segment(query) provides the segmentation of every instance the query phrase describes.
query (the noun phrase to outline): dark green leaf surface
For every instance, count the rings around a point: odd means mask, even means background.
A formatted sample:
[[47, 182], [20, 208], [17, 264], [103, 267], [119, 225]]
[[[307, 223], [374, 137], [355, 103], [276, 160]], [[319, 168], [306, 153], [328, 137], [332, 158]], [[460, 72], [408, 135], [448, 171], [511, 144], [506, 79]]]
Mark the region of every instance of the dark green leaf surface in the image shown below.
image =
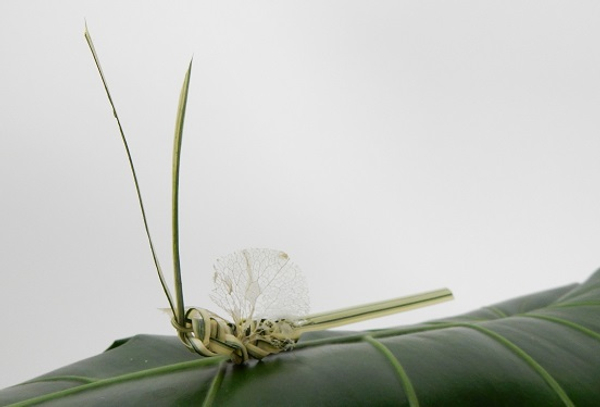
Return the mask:
[[295, 350], [237, 366], [222, 357], [204, 358], [188, 352], [175, 337], [140, 335], [116, 342], [104, 353], [54, 371], [22, 384], [0, 391], [0, 405], [91, 406], [177, 406], [200, 405], [235, 406], [366, 406], [388, 405], [455, 406], [592, 406], [600, 403], [600, 270], [585, 282], [521, 297], [457, 317], [411, 326], [376, 331], [356, 332], [325, 331], [305, 335]]

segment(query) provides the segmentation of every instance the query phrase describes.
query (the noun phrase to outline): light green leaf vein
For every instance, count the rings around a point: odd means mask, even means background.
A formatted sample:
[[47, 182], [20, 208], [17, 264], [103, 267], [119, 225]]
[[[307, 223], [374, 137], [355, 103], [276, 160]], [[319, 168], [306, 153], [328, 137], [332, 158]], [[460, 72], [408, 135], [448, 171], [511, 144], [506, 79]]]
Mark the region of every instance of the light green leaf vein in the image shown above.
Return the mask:
[[23, 383], [24, 384], [28, 384], [44, 382], [48, 382], [67, 381], [85, 383], [92, 383], [98, 380], [98, 379], [81, 376], [69, 375], [62, 376], [58, 376], [46, 377], [30, 380]]
[[108, 386], [116, 383], [120, 383], [142, 379], [152, 376], [156, 376], [191, 369], [197, 368], [201, 366], [217, 364], [222, 362], [227, 357], [210, 357], [191, 361], [174, 364], [146, 370], [138, 371], [104, 379], [99, 379], [83, 385], [70, 388], [36, 397], [13, 404], [7, 407], [21, 407], [34, 405], [43, 402], [59, 399], [66, 396]]
[[492, 338], [506, 347], [522, 359], [534, 369], [544, 380], [563, 402], [567, 406], [575, 406], [564, 390], [552, 375], [542, 367], [539, 363], [523, 350], [506, 338], [493, 331], [478, 325], [468, 324], [458, 324], [456, 325], [476, 330]]
[[521, 317], [529, 317], [533, 318], [540, 319], [556, 323], [571, 328], [589, 336], [599, 341], [600, 341], [600, 334], [585, 327], [579, 324], [563, 319], [555, 317], [537, 314], [526, 314]]
[[501, 318], [505, 318], [509, 316], [504, 312], [498, 308], [493, 306], [486, 306], [488, 307], [484, 307], [484, 309], [488, 310], [494, 314]]
[[204, 401], [202, 405], [204, 407], [209, 407], [213, 405], [214, 400], [221, 385], [225, 372], [228, 360], [223, 360], [220, 364], [218, 371], [213, 380], [211, 384], [208, 392]]
[[410, 406], [415, 407], [419, 407], [419, 402], [413, 386], [408, 376], [398, 360], [388, 348], [382, 343], [374, 339], [372, 336], [368, 335], [363, 338], [372, 345], [386, 357], [386, 358], [394, 368], [399, 378], [407, 398]]
[[572, 300], [585, 295], [589, 293], [600, 289], [600, 282], [592, 284], [588, 284], [578, 285], [572, 290], [568, 292], [559, 298], [554, 302], [558, 303], [565, 303]]
[[593, 300], [589, 301], [585, 301], [568, 303], [554, 304], [551, 305], [547, 307], [547, 309], [558, 308], [568, 308], [575, 307], [596, 306], [600, 306], [600, 301], [596, 301]]

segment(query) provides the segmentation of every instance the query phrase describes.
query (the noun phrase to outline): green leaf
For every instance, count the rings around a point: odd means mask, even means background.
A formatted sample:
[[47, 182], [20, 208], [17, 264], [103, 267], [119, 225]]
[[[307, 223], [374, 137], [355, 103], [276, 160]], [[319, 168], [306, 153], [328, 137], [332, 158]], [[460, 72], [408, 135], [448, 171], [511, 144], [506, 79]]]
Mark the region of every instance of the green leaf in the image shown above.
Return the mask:
[[188, 352], [176, 337], [141, 335], [115, 342], [106, 352], [23, 383], [0, 391], [0, 405], [30, 405], [35, 404], [69, 406], [211, 405], [224, 406], [274, 405], [354, 406], [374, 405], [469, 406], [521, 406], [596, 405], [600, 397], [600, 270], [587, 281], [518, 298], [456, 317], [411, 326], [364, 332], [323, 331], [305, 334], [295, 350], [237, 366], [224, 357], [207, 358]]

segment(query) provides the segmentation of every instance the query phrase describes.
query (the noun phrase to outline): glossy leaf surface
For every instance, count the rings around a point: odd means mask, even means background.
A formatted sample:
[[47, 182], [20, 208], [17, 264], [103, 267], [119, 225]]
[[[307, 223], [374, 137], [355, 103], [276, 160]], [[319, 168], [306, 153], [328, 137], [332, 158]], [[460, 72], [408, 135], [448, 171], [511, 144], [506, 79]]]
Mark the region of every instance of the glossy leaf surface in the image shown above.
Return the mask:
[[236, 366], [224, 357], [204, 358], [187, 351], [176, 337], [141, 335], [117, 341], [104, 353], [54, 371], [22, 384], [0, 391], [0, 405], [91, 406], [132, 406], [149, 405], [172, 406], [202, 405], [235, 406], [273, 405], [356, 406], [368, 405], [475, 406], [526, 406], [595, 405], [600, 399], [600, 271], [585, 282], [521, 297], [453, 318], [410, 326], [375, 331], [355, 332], [328, 331], [305, 334], [295, 350]]

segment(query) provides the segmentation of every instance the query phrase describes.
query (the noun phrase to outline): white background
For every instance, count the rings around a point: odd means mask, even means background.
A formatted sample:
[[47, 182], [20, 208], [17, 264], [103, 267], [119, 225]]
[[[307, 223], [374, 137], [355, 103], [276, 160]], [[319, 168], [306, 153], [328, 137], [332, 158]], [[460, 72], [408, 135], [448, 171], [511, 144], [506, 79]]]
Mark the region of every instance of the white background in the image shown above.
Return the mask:
[[269, 247], [285, 250], [306, 272], [314, 312], [400, 296], [446, 286], [454, 290], [456, 301], [348, 328], [359, 329], [393, 326], [449, 316], [514, 297], [586, 279], [600, 264], [600, 23], [600, 4], [595, 1], [404, 1], [130, 1], [1, 1], [0, 5], [0, 307], [0, 389], [103, 351], [113, 340], [140, 333], [173, 334], [168, 319], [156, 309], [167, 306], [154, 271], [122, 145], [106, 97], [82, 33], [86, 17], [136, 160], [152, 230], [164, 269], [170, 277], [170, 166], [173, 128], [179, 90], [190, 56], [195, 55], [182, 156], [181, 239], [186, 303], [210, 308], [212, 261], [242, 247]]

